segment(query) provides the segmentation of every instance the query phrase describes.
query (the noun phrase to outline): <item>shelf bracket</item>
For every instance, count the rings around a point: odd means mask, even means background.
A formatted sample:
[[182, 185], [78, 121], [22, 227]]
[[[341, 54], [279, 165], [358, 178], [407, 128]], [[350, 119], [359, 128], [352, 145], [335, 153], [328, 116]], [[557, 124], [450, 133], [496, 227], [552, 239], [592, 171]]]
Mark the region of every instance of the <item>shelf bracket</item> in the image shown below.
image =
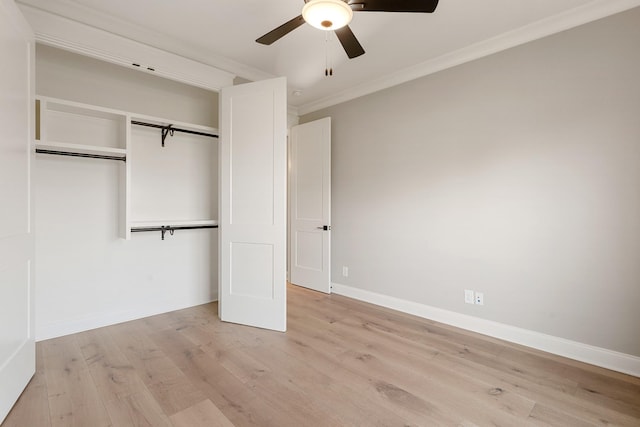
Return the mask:
[[165, 147], [165, 140], [167, 136], [167, 135], [174, 136], [174, 129], [172, 129], [172, 125], [169, 125], [165, 127], [162, 127], [162, 147]]
[[164, 240], [165, 240], [165, 233], [168, 231], [172, 237], [174, 235], [174, 231], [176, 231], [170, 226], [161, 226], [161, 239]]

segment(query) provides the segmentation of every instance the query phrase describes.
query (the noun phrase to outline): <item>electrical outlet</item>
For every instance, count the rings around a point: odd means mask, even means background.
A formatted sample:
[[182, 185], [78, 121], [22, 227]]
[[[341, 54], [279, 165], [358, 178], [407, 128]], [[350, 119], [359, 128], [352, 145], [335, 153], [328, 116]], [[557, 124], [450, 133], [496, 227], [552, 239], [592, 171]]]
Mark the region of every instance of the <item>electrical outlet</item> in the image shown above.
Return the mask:
[[464, 291], [465, 295], [465, 300], [464, 298], [465, 303], [469, 304], [473, 304], [475, 303], [474, 296], [474, 291], [472, 290], [466, 290]]
[[483, 293], [479, 292], [475, 292], [475, 304], [478, 305], [484, 305], [484, 297]]
[[343, 266], [342, 269], [342, 276], [344, 277], [348, 277], [349, 273], [348, 268], [348, 266]]

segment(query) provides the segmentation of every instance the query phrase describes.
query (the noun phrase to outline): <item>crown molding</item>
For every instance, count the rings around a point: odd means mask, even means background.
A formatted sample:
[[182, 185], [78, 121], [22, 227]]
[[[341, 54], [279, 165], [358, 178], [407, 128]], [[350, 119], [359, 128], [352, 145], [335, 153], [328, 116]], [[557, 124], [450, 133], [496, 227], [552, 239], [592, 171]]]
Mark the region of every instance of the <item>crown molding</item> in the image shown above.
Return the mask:
[[407, 68], [378, 79], [358, 85], [341, 92], [298, 106], [299, 115], [303, 115], [357, 98], [404, 83], [517, 46], [603, 18], [618, 13], [640, 6], [640, 0], [595, 0], [587, 4], [500, 35]]

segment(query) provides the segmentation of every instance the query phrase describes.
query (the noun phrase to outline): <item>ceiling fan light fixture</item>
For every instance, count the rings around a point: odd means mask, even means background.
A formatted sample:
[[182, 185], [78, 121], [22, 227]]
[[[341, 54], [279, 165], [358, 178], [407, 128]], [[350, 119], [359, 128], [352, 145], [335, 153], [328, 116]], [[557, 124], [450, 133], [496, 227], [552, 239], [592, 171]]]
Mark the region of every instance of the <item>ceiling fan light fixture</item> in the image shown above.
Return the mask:
[[302, 15], [305, 21], [314, 27], [323, 30], [335, 30], [343, 27], [347, 25], [351, 22], [354, 13], [348, 4], [341, 0], [311, 0], [303, 6]]

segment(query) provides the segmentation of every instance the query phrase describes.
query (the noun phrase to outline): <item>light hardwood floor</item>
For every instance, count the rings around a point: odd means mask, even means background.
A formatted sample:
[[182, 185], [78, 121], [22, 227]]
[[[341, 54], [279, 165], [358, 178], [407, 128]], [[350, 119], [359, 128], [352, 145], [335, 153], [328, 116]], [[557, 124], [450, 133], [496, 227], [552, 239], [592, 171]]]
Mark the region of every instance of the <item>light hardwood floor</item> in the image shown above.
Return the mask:
[[640, 426], [640, 379], [544, 353], [335, 295], [329, 296], [289, 286], [288, 330], [285, 334], [219, 322], [216, 303], [204, 305], [37, 343], [37, 373], [1, 427], [88, 426], [167, 426], [184, 427], [215, 426], [484, 426], [488, 425], [513, 426], [536, 425], [573, 426], [606, 425]]

